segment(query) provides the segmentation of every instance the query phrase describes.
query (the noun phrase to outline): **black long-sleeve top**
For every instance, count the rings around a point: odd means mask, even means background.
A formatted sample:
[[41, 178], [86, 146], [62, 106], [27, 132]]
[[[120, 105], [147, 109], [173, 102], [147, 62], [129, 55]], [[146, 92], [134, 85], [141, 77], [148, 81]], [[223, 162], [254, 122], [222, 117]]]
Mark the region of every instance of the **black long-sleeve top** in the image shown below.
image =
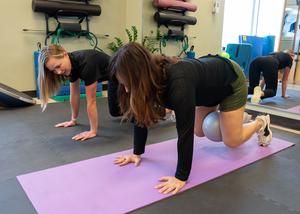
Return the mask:
[[[194, 130], [195, 110], [196, 106], [217, 106], [221, 101], [232, 93], [231, 83], [237, 78], [236, 74], [230, 61], [218, 56], [207, 56], [197, 59], [187, 59], [171, 65], [166, 68], [167, 76], [166, 83], [166, 87], [163, 99], [164, 105], [167, 108], [174, 110], [176, 117], [176, 125], [178, 137], [177, 150], [178, 148], [178, 159], [175, 177], [183, 181], [187, 180], [190, 173], [192, 163], [193, 151]], [[143, 154], [145, 150], [145, 145], [147, 138], [147, 128], [141, 128], [134, 124], [134, 154], [139, 155]]]
[[278, 69], [283, 69], [287, 67], [291, 68], [293, 63], [293, 59], [288, 53], [280, 52], [275, 52], [271, 54], [270, 55], [270, 56], [278, 60]]
[[108, 80], [109, 78], [109, 73], [107, 68], [109, 63], [110, 58], [106, 53], [95, 50], [78, 50], [80, 51], [76, 51], [69, 53], [70, 60], [72, 65], [72, 68], [70, 78], [70, 82], [74, 82], [79, 79], [83, 80], [86, 86], [90, 85], [97, 81], [99, 82]]

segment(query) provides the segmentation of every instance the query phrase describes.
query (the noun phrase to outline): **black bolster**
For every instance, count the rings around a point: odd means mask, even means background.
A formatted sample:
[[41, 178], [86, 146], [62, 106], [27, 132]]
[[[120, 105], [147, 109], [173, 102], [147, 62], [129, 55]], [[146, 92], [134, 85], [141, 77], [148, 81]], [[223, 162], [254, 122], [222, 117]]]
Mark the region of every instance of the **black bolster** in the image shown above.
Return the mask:
[[159, 24], [162, 25], [168, 25], [181, 26], [186, 24], [190, 25], [194, 25], [197, 23], [197, 19], [194, 17], [190, 16], [186, 16], [179, 14], [175, 14], [160, 12], [156, 12], [154, 16], [155, 21]]
[[90, 16], [100, 16], [101, 12], [101, 8], [99, 5], [95, 5], [76, 2], [69, 2], [57, 1], [37, 0], [32, 0], [32, 8], [34, 12], [43, 12], [49, 14], [56, 14], [58, 13], [62, 15], [65, 13], [68, 14], [84, 14]]

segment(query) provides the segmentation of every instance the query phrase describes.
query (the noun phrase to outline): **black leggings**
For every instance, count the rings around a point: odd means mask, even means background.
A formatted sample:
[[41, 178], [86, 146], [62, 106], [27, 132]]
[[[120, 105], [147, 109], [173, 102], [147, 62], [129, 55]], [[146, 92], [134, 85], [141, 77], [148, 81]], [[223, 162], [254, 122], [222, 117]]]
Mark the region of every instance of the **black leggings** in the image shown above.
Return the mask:
[[259, 84], [261, 73], [264, 78], [265, 84], [266, 86], [264, 92], [264, 96], [260, 98], [263, 99], [268, 97], [272, 97], [276, 95], [277, 88], [278, 82], [278, 60], [273, 57], [267, 56], [265, 57], [259, 57], [252, 61], [250, 65], [249, 76], [249, 81], [248, 94], [253, 94], [254, 88], [259, 85]]

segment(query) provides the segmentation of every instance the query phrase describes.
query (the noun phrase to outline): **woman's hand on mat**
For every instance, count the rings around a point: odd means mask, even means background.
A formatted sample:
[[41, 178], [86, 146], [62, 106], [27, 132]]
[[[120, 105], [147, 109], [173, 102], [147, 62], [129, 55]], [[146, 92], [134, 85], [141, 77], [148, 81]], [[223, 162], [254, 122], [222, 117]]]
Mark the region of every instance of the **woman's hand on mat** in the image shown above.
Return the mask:
[[81, 140], [82, 141], [95, 137], [97, 134], [96, 132], [92, 131], [86, 131], [84, 132], [83, 132], [74, 136], [73, 138], [72, 136], [72, 139], [77, 141]]
[[171, 176], [166, 176], [161, 178], [158, 180], [164, 183], [159, 184], [154, 188], [159, 189], [159, 192], [163, 194], [167, 194], [172, 192], [172, 194], [176, 194], [178, 192], [185, 186], [186, 182], [180, 180], [175, 177]]
[[114, 164], [121, 166], [123, 166], [130, 163], [134, 163], [136, 167], [137, 166], [140, 164], [141, 160], [141, 159], [140, 155], [137, 155], [133, 154], [131, 155], [121, 156], [116, 158], [114, 161]]
[[58, 127], [56, 128], [61, 127], [65, 127], [63, 128], [75, 126], [77, 124], [76, 121], [71, 120], [69, 121], [68, 121], [56, 124], [55, 127]]

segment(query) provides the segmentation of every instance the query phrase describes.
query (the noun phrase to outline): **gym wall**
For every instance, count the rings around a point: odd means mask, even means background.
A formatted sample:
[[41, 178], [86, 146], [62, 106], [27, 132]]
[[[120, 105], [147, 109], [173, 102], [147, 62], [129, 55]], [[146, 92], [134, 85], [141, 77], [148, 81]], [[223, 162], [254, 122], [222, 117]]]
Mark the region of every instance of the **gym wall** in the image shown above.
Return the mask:
[[[189, 38], [189, 44], [195, 46], [196, 57], [210, 53], [219, 53], [221, 49], [222, 35], [223, 24], [224, 10], [224, 1], [221, 1], [221, 7], [218, 14], [212, 14], [212, 8], [213, 0], [190, 0], [199, 7], [196, 12], [188, 12], [185, 14], [196, 17], [197, 21], [196, 25], [185, 26], [185, 34], [191, 37], [197, 37], [195, 38]], [[156, 33], [156, 24], [153, 20], [153, 15], [155, 10], [152, 6], [152, 0], [143, 0], [143, 35], [145, 36], [150, 35], [150, 31], [152, 30]], [[166, 54], [178, 53], [181, 44], [179, 43], [173, 42], [173, 45], [168, 45], [164, 52]], [[165, 29], [163, 25], [161, 29]]]
[[[45, 34], [44, 32], [22, 32], [23, 28], [45, 30], [45, 19], [43, 13], [32, 12], [31, 5], [32, 0], [24, 0], [16, 2], [12, 1], [0, 1], [0, 21], [1, 36], [0, 45], [1, 49], [0, 54], [0, 82], [21, 91], [33, 91], [36, 87], [34, 71], [33, 52], [37, 49], [36, 44], [38, 41], [44, 44]], [[98, 0], [94, 2], [101, 5], [102, 11], [101, 16], [96, 16], [90, 17], [90, 31], [96, 34], [109, 34], [110, 38], [98, 38], [100, 43], [99, 47], [105, 50], [106, 44], [110, 42], [115, 36], [125, 37], [124, 29], [126, 25], [126, 18], [127, 11], [123, 9], [126, 8], [126, 1], [114, 0]], [[90, 48], [91, 47], [86, 39], [82, 38], [83, 39], [60, 39], [61, 42], [68, 51]], [[56, 22], [52, 20], [51, 24]], [[49, 39], [48, 44], [51, 42]]]
[[[44, 45], [45, 33], [41, 32], [24, 32], [21, 30], [25, 28], [32, 29], [45, 30], [45, 19], [43, 13], [36, 13], [31, 10], [31, 0], [21, 0], [16, 5], [15, 1], [0, 1], [0, 27], [2, 33], [0, 43], [1, 50], [0, 55], [1, 62], [0, 65], [0, 82], [21, 91], [34, 91], [36, 87], [34, 71], [33, 53], [36, 49], [36, 43], [40, 42]], [[152, 0], [95, 0], [94, 2], [101, 5], [102, 11], [101, 16], [90, 17], [90, 31], [96, 34], [109, 34], [110, 38], [99, 38], [99, 47], [108, 53], [110, 53], [106, 48], [107, 43], [111, 42], [115, 36], [120, 37], [124, 40], [126, 38], [125, 29], [135, 25], [139, 32], [139, 41], [141, 41], [142, 35], [147, 35], [152, 28], [155, 32], [156, 26], [153, 20], [153, 15], [155, 10], [152, 6]], [[192, 14], [199, 20], [196, 26], [187, 26], [185, 32], [190, 36], [196, 36], [196, 39], [190, 39], [190, 45], [195, 45], [195, 51], [200, 55], [211, 53], [217, 53], [221, 48], [221, 36], [224, 7], [223, 3], [219, 13], [215, 15], [212, 14], [212, 1], [202, 0], [192, 0], [198, 7], [198, 11]], [[90, 48], [88, 41], [83, 39], [60, 39], [61, 43], [69, 51], [81, 49]], [[178, 53], [178, 45], [168, 45], [166, 54]]]

